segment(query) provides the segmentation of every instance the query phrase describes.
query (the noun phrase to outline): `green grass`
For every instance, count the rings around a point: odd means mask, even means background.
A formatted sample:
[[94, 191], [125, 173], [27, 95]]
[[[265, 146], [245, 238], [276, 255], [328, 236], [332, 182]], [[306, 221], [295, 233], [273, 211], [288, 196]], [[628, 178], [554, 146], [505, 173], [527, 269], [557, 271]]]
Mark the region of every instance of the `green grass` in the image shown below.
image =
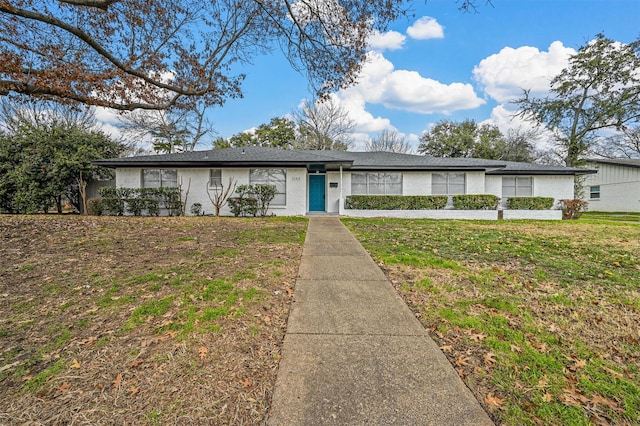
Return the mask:
[[638, 350], [637, 319], [640, 315], [640, 225], [604, 221], [594, 215], [583, 220], [556, 222], [489, 222], [374, 219], [367, 220], [349, 219], [343, 220], [377, 262], [392, 268], [387, 271], [398, 283], [398, 290], [412, 305], [440, 345], [449, 349], [445, 352], [482, 403], [490, 391], [504, 401], [498, 406], [487, 404], [487, 408], [499, 424], [518, 425], [548, 424], [587, 425], [594, 421], [617, 424], [633, 424], [640, 420], [640, 354]]

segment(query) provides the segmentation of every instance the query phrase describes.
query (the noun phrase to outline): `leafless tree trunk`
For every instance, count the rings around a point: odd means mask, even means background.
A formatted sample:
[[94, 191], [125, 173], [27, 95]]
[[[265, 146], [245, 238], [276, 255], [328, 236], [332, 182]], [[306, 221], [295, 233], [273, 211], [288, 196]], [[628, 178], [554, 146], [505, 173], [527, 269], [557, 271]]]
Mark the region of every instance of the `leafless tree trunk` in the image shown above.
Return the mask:
[[210, 200], [214, 207], [216, 217], [220, 216], [221, 209], [225, 206], [228, 199], [234, 192], [236, 188], [236, 182], [230, 177], [227, 185], [222, 184], [219, 186], [215, 186], [211, 189], [207, 183], [207, 193]]

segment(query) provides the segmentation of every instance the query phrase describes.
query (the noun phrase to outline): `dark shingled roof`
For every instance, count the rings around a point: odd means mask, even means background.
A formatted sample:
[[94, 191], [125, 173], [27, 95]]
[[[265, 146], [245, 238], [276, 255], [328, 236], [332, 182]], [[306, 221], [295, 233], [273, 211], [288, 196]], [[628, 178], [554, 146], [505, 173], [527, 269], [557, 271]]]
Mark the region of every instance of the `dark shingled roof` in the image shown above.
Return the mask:
[[285, 150], [273, 148], [251, 147], [213, 150], [107, 159], [95, 161], [94, 164], [115, 168], [124, 167], [245, 167], [312, 167], [320, 165], [328, 170], [337, 170], [341, 166], [346, 170], [353, 170], [436, 171], [440, 170], [477, 171], [484, 171], [488, 174], [569, 174], [596, 173], [592, 170], [534, 164], [470, 158], [438, 158], [419, 155], [384, 152], [320, 151], [304, 150]]

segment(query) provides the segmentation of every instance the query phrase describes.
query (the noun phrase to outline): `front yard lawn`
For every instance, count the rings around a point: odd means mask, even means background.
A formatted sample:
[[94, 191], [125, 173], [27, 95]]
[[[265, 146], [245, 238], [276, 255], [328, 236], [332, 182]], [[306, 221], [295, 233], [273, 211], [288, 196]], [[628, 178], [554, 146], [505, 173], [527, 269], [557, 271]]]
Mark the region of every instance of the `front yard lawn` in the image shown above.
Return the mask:
[[381, 266], [393, 284], [440, 346], [460, 375], [498, 424], [519, 425], [549, 424], [566, 425], [606, 424], [629, 425], [640, 423], [640, 225], [597, 222], [483, 222], [379, 219], [371, 220], [343, 219], [346, 224]]
[[304, 218], [232, 219], [203, 217], [173, 218], [47, 216], [0, 216], [0, 424], [260, 424], [269, 407], [307, 223]]

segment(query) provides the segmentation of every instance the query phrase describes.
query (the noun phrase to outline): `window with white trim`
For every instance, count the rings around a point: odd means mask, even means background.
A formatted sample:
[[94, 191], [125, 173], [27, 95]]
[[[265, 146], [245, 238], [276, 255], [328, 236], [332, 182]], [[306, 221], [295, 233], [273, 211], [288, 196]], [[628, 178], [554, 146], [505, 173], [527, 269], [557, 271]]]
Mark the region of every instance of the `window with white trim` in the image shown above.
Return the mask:
[[210, 169], [210, 174], [209, 187], [212, 188], [217, 188], [222, 187], [222, 170], [220, 169]]
[[258, 184], [263, 184], [274, 185], [277, 190], [277, 194], [271, 202], [271, 206], [286, 206], [286, 169], [251, 169], [250, 172], [249, 183], [253, 185]]
[[156, 188], [177, 187], [177, 169], [142, 169], [142, 188]]
[[590, 191], [589, 190], [590, 195], [590, 199], [600, 199], [601, 194], [600, 193], [600, 185], [594, 185], [596, 186], [591, 186], [589, 187]]
[[403, 177], [402, 173], [386, 173], [382, 172], [378, 173], [355, 173], [351, 172], [351, 195], [402, 195], [402, 185]]
[[451, 195], [466, 194], [466, 177], [465, 173], [432, 173], [432, 195]]
[[504, 176], [502, 179], [502, 196], [503, 200], [510, 197], [529, 197], [533, 196], [533, 177], [526, 177]]

